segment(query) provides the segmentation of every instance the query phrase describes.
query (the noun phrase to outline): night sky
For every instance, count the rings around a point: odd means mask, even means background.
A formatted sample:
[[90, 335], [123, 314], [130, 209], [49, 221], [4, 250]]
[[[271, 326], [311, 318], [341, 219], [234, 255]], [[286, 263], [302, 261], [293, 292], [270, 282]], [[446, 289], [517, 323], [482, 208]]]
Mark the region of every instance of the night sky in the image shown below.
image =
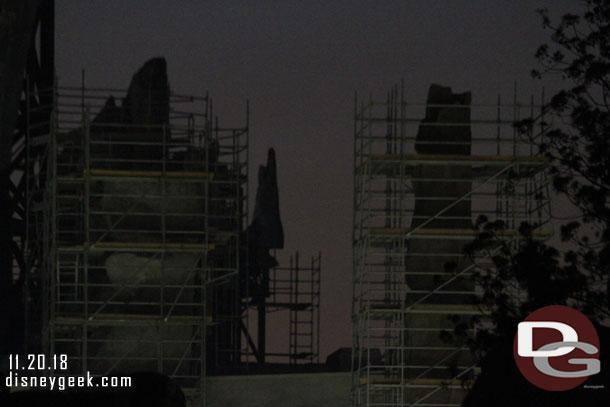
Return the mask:
[[351, 254], [353, 127], [353, 103], [355, 91], [382, 99], [389, 88], [404, 79], [407, 100], [423, 104], [430, 82], [451, 86], [457, 92], [472, 90], [474, 103], [494, 103], [498, 94], [512, 100], [514, 81], [522, 101], [529, 101], [530, 94], [539, 94], [544, 84], [548, 95], [560, 85], [560, 79], [533, 80], [528, 73], [536, 66], [533, 55], [540, 44], [549, 40], [549, 32], [543, 30], [536, 8], [553, 8], [557, 16], [573, 9], [575, 1], [475, 0], [330, 1], [178, 1], [56, 0], [56, 67], [60, 86], [79, 85], [84, 68], [88, 87], [126, 88], [134, 72], [149, 58], [162, 55], [167, 59], [170, 87], [177, 93], [202, 95], [209, 91], [222, 124], [239, 126], [244, 122], [246, 98], [250, 100], [250, 202], [253, 206], [257, 168], [265, 162], [268, 147], [276, 149], [281, 212], [286, 238], [285, 248], [279, 258], [285, 265], [289, 254], [298, 249], [304, 259], [321, 250], [323, 267], [321, 336], [321, 358], [342, 346], [351, 346]]

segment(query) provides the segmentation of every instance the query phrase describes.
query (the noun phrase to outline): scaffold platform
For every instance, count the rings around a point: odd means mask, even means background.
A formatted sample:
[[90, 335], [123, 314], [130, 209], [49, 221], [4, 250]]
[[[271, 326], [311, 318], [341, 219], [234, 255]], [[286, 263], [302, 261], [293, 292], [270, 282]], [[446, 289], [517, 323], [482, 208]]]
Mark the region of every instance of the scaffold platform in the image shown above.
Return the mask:
[[[492, 235], [501, 244], [514, 244], [521, 238], [520, 227], [523, 222], [532, 225], [530, 239], [545, 240], [552, 236], [550, 225], [549, 183], [546, 174], [550, 160], [536, 155], [533, 146], [519, 135], [512, 123], [520, 118], [538, 112], [540, 107], [533, 104], [471, 104], [469, 94], [454, 95], [447, 87], [441, 91], [468, 102], [428, 103], [410, 103], [405, 100], [403, 88], [395, 87], [382, 102], [356, 99], [354, 150], [353, 295], [352, 406], [396, 406], [459, 407], [475, 375], [477, 361], [467, 344], [475, 335], [477, 324], [493, 312], [495, 308], [483, 306], [481, 289], [473, 279], [478, 267], [491, 265], [490, 257], [498, 248], [490, 248], [486, 255], [468, 255], [463, 248], [482, 234]], [[499, 222], [503, 227], [490, 230], [480, 227], [480, 219]]]

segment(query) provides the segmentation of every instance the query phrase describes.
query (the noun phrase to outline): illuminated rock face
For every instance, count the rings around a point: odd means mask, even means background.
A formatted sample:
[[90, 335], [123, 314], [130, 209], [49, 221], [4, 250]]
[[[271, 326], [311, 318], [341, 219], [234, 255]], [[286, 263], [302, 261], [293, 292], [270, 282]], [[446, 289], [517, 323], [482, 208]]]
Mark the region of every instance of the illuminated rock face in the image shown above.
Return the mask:
[[198, 264], [201, 258], [197, 254], [187, 253], [174, 253], [163, 256], [139, 255], [132, 253], [116, 253], [106, 257], [105, 266], [107, 276], [112, 288], [106, 291], [105, 299], [112, 298], [111, 302], [105, 308], [114, 312], [142, 315], [162, 315], [167, 316], [171, 310], [172, 315], [192, 315], [194, 311], [193, 301], [196, 295], [196, 287], [201, 277], [198, 272]]
[[[129, 318], [144, 319], [148, 316], [157, 318], [161, 321], [167, 315], [172, 321], [175, 316], [191, 316], [202, 312], [201, 308], [194, 305], [202, 293], [195, 288], [199, 280], [197, 269], [199, 258], [198, 254], [186, 253], [166, 254], [163, 258], [159, 256], [130, 253], [113, 253], [105, 259], [105, 269], [111, 287], [101, 291], [101, 298], [109, 301], [100, 311], [100, 314], [125, 315]], [[188, 325], [139, 323], [109, 326], [96, 332], [93, 337], [89, 338], [95, 349], [94, 356], [89, 362], [91, 371], [101, 375], [112, 368], [130, 372], [146, 370], [161, 371], [170, 374], [175, 371], [187, 372], [192, 368], [190, 360], [193, 356], [192, 340], [193, 327]], [[114, 364], [118, 359], [123, 359], [115, 366]], [[182, 358], [187, 361], [179, 362]]]
[[[182, 243], [202, 241], [205, 228], [204, 216], [205, 206], [205, 187], [202, 183], [184, 182], [168, 179], [152, 178], [148, 180], [135, 182], [115, 181], [105, 181], [101, 184], [103, 195], [99, 202], [100, 207], [104, 215], [98, 219], [104, 229], [112, 231], [104, 237], [112, 241], [135, 242], [160, 242], [165, 241]], [[166, 235], [162, 236], [163, 220], [165, 224]], [[189, 231], [194, 233], [178, 233]]]
[[[456, 293], [474, 291], [474, 285], [468, 277], [457, 278], [443, 287], [441, 291], [452, 291], [452, 293], [435, 293], [424, 298], [426, 292], [430, 292], [453, 276], [445, 266], [450, 263], [456, 266], [459, 272], [470, 264], [461, 254], [464, 240], [431, 235], [424, 239], [411, 239], [408, 243], [408, 252], [405, 260], [406, 280], [409, 289], [422, 293], [410, 292], [406, 295], [407, 305], [415, 303], [428, 305], [438, 310], [472, 302], [472, 296]], [[467, 199], [454, 203], [471, 192], [471, 164], [460, 165], [421, 164], [417, 166], [413, 174], [414, 212], [411, 228], [447, 230], [450, 234], [459, 234], [459, 230], [472, 229], [471, 202]], [[432, 84], [429, 90], [425, 118], [420, 124], [415, 145], [416, 153], [437, 155], [440, 161], [443, 155], [470, 155], [471, 149], [470, 108], [471, 93], [454, 94], [450, 88]], [[407, 334], [406, 345], [412, 347], [430, 347], [447, 348], [457, 344], [441, 338], [443, 329], [452, 333], [457, 322], [464, 322], [465, 318], [452, 316], [450, 312], [440, 311], [433, 314], [407, 314], [407, 327], [413, 329]], [[407, 350], [406, 364], [410, 366], [421, 366], [408, 373], [415, 375], [447, 357], [452, 350]], [[459, 352], [444, 361], [441, 366], [460, 366], [466, 364], [472, 359], [467, 352]], [[448, 369], [433, 369], [425, 377], [451, 377], [456, 373]]]
[[159, 258], [141, 256], [131, 253], [119, 253], [110, 255], [107, 259], [105, 263], [107, 275], [112, 283], [119, 284], [142, 284], [175, 286], [179, 286], [185, 283], [192, 283], [192, 279], [197, 269], [198, 255], [179, 253], [164, 256], [163, 260]]
[[[162, 322], [165, 317], [201, 315], [201, 290], [196, 288], [202, 277], [197, 271], [202, 269], [201, 253], [172, 251], [171, 247], [163, 250], [162, 244], [200, 244], [206, 240], [205, 233], [206, 181], [201, 178], [150, 176], [151, 171], [205, 171], [207, 161], [217, 160], [217, 155], [207, 157], [204, 149], [194, 146], [184, 147], [178, 152], [166, 146], [172, 140], [169, 127], [169, 89], [165, 58], [153, 58], [145, 63], [133, 76], [126, 95], [119, 103], [111, 95], [91, 123], [90, 169], [109, 170], [111, 175], [91, 183], [91, 194], [97, 198], [91, 201], [90, 237], [95, 243], [117, 245], [122, 250], [105, 252], [100, 265], [102, 285], [92, 292], [91, 306], [103, 320], [104, 314], [123, 322], [91, 329], [89, 368], [98, 375], [112, 369], [128, 371], [154, 370], [168, 373], [183, 372], [190, 367], [188, 362], [178, 367], [179, 360], [192, 358], [193, 327], [187, 323], [181, 325]], [[82, 129], [74, 135], [82, 135]]]

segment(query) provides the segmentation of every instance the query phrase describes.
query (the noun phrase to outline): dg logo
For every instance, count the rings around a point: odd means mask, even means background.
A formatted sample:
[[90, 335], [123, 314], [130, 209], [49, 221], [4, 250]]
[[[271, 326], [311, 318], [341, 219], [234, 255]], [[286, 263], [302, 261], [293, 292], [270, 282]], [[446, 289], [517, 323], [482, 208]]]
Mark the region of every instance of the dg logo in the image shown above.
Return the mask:
[[541, 308], [529, 315], [523, 322], [519, 323], [517, 333], [514, 340], [513, 350], [516, 363], [520, 371], [527, 380], [534, 385], [544, 390], [557, 391], [569, 390], [578, 386], [590, 376], [600, 372], [599, 352], [600, 348], [598, 335], [592, 323], [580, 312], [570, 307], [553, 305]]

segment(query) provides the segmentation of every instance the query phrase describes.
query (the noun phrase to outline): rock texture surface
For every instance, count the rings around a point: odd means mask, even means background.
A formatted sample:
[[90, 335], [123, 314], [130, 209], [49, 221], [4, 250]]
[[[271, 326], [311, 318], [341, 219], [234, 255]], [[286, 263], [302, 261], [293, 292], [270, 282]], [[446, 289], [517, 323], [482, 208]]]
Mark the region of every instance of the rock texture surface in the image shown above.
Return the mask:
[[[417, 303], [438, 311], [431, 313], [407, 314], [406, 324], [409, 330], [406, 341], [407, 345], [419, 349], [407, 351], [406, 363], [410, 366], [409, 374], [416, 376], [438, 363], [440, 367], [431, 369], [425, 377], [451, 378], [459, 371], [459, 366], [468, 366], [473, 362], [469, 351], [454, 352], [451, 348], [462, 346], [460, 341], [453, 341], [442, 335], [443, 331], [452, 332], [457, 324], [466, 321], [465, 317], [452, 316], [452, 306], [472, 303], [472, 296], [456, 293], [474, 291], [474, 285], [468, 277], [460, 277], [447, 284], [437, 293], [430, 295], [411, 292], [407, 294], [407, 305]], [[417, 166], [413, 175], [413, 184], [415, 204], [411, 228], [436, 229], [438, 235], [456, 233], [462, 230], [472, 229], [471, 203], [467, 196], [471, 189], [471, 163], [459, 165], [423, 164]], [[426, 114], [420, 125], [416, 140], [415, 149], [418, 154], [435, 155], [440, 160], [449, 155], [469, 156], [471, 151], [470, 109], [471, 93], [455, 94], [449, 88], [433, 84], [429, 89]], [[435, 237], [434, 233], [426, 239], [411, 239], [408, 243], [408, 252], [406, 260], [407, 283], [409, 290], [430, 292], [453, 277], [446, 264], [452, 264], [458, 272], [470, 265], [461, 254], [465, 241], [441, 236]]]

